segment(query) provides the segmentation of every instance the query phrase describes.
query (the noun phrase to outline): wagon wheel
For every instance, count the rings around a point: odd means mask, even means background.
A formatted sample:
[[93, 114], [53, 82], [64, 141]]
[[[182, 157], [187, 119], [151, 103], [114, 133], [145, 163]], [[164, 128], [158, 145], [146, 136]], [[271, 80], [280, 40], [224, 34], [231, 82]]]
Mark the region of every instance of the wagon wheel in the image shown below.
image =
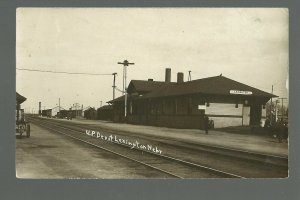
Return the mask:
[[30, 136], [30, 124], [27, 124], [26, 129], [26, 137], [29, 138]]

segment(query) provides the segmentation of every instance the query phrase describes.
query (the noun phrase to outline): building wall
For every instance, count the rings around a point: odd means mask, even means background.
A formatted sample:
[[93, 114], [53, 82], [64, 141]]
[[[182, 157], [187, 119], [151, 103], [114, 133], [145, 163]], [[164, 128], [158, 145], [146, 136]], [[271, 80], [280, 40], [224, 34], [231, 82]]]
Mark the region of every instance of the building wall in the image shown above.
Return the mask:
[[82, 110], [70, 110], [71, 114], [72, 112], [72, 117], [74, 118], [78, 118], [82, 117], [82, 112], [83, 114]]
[[255, 125], [259, 125], [263, 126], [266, 116], [266, 109], [262, 109], [262, 106], [259, 104], [254, 104], [249, 106], [245, 106], [242, 104], [238, 104], [238, 108], [235, 108], [235, 104], [227, 104], [215, 103], [211, 103], [209, 107], [206, 108], [206, 113], [211, 118], [209, 119], [214, 120], [214, 124], [216, 128], [222, 127], [233, 126], [242, 126]]
[[[133, 101], [128, 103], [128, 112], [127, 121], [128, 123], [148, 125], [179, 128], [189, 128], [202, 129], [203, 125], [203, 118], [204, 114], [208, 115], [210, 119], [214, 121], [214, 127], [217, 128], [232, 126], [236, 126], [249, 125], [251, 116], [252, 123], [256, 123], [261, 117], [262, 113], [260, 109], [262, 105], [258, 104], [254, 104], [250, 106], [244, 106], [241, 101], [236, 109], [236, 105], [237, 99], [226, 97], [224, 97], [223, 102], [221, 97], [214, 99], [210, 97], [209, 104], [203, 99], [206, 97], [192, 96], [184, 96], [182, 97], [173, 97], [139, 101]], [[124, 116], [124, 103], [114, 104], [114, 122], [120, 122], [125, 121]], [[198, 105], [205, 105], [206, 109], [198, 109]]]
[[263, 108], [262, 111], [262, 116], [261, 123], [262, 121], [261, 126], [263, 127], [265, 123], [265, 121], [267, 117], [267, 115], [266, 108]]
[[[133, 110], [132, 115], [130, 111], [131, 109], [130, 107], [127, 118], [128, 123], [139, 124], [167, 127], [176, 128], [191, 128], [202, 129], [203, 125], [203, 117], [204, 111], [198, 109], [198, 104], [204, 102], [200, 100], [195, 98], [194, 99], [187, 97], [179, 97], [173, 98], [164, 98], [152, 100], [138, 101], [134, 101], [128, 104], [133, 106]], [[121, 111], [115, 111], [119, 116], [114, 116], [115, 120], [120, 119], [119, 115]], [[120, 108], [125, 105], [119, 105], [114, 108], [116, 109]]]
[[214, 128], [219, 128], [233, 126], [242, 126], [242, 119], [241, 117], [237, 118], [231, 117], [209, 117], [209, 119], [214, 121]]
[[115, 103], [113, 106], [113, 122], [123, 122], [125, 121], [124, 116], [124, 103], [122, 102], [117, 102], [119, 103]]
[[142, 124], [147, 125], [164, 127], [175, 128], [186, 128], [203, 129], [203, 116], [199, 115], [176, 115], [178, 116], [170, 115], [132, 115], [128, 116], [128, 122], [132, 123], [133, 124]]
[[59, 112], [59, 108], [57, 107], [56, 107], [52, 109], [52, 117], [57, 116], [58, 112]]
[[242, 126], [243, 105], [244, 104], [238, 104], [238, 108], [235, 108], [236, 104], [213, 103], [212, 103], [210, 103], [208, 107], [206, 105], [205, 114], [208, 115], [209, 119], [214, 121], [214, 127], [217, 128], [232, 126]]
[[102, 120], [112, 121], [114, 120], [113, 109], [98, 109], [97, 112], [97, 119]]
[[242, 104], [238, 104], [238, 108], [235, 107], [235, 104], [231, 104], [217, 103], [210, 103], [210, 105], [208, 106], [206, 106], [205, 114], [210, 115], [229, 115], [242, 117], [242, 112], [243, 106]]

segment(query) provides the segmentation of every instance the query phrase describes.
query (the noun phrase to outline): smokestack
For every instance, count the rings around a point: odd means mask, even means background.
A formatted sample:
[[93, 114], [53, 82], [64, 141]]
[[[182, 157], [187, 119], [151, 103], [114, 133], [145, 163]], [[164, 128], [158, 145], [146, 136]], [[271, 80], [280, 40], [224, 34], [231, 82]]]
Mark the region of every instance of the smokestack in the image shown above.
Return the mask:
[[41, 115], [41, 102], [39, 102], [39, 115]]
[[165, 82], [171, 82], [171, 68], [166, 68], [165, 73]]
[[184, 81], [184, 74], [182, 72], [178, 72], [177, 75], [177, 83], [183, 83]]

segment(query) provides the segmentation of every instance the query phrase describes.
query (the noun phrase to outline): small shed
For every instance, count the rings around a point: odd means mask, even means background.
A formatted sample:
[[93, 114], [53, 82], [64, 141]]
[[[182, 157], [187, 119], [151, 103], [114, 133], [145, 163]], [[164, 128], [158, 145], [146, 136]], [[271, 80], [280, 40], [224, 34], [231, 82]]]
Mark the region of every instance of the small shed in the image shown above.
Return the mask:
[[84, 111], [84, 118], [92, 120], [90, 119], [97, 119], [97, 112], [95, 108], [89, 107], [91, 108], [89, 108]]

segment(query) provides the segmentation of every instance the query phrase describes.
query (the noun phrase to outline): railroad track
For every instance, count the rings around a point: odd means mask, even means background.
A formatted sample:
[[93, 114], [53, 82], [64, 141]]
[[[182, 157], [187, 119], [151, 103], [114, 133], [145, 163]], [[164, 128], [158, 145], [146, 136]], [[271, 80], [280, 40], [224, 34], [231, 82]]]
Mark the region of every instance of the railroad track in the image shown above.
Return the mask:
[[86, 135], [81, 131], [77, 130], [73, 128], [65, 127], [42, 119], [36, 118], [30, 118], [30, 121], [37, 125], [45, 128], [54, 132], [59, 133], [78, 141], [83, 142], [92, 146], [111, 153], [141, 164], [150, 168], [161, 172], [169, 175], [169, 177], [178, 178], [245, 178], [245, 177], [235, 174], [227, 172], [210, 167], [187, 161], [169, 156], [155, 153], [135, 148], [131, 149], [126, 145], [114, 142], [109, 142], [100, 140], [96, 140]]
[[[178, 147], [193, 149], [197, 149], [198, 151], [202, 151], [214, 153], [234, 158], [242, 159], [250, 161], [258, 162], [262, 164], [270, 164], [270, 166], [279, 166], [287, 168], [288, 166], [288, 158], [283, 156], [273, 155], [269, 154], [259, 153], [243, 150], [230, 148], [226, 147], [209, 145], [205, 144], [197, 144], [186, 141], [182, 141], [178, 142], [177, 140], [171, 138], [167, 138], [163, 136], [155, 136], [155, 140], [159, 142], [164, 145], [166, 144], [171, 145]], [[127, 132], [122, 130], [122, 132], [103, 128], [96, 125], [92, 125], [88, 124], [87, 126], [92, 127], [96, 129], [101, 129], [101, 131], [105, 131], [107, 133], [120, 135], [125, 136], [131, 135], [129, 136], [133, 137], [143, 139], [153, 140], [153, 137], [149, 136], [136, 134], [131, 132]], [[80, 130], [84, 129], [82, 124], [77, 124], [66, 121], [70, 126], [79, 128]], [[51, 123], [59, 124], [53, 120]], [[37, 118], [40, 120], [45, 120], [43, 119]], [[169, 143], [173, 142], [174, 144]]]

